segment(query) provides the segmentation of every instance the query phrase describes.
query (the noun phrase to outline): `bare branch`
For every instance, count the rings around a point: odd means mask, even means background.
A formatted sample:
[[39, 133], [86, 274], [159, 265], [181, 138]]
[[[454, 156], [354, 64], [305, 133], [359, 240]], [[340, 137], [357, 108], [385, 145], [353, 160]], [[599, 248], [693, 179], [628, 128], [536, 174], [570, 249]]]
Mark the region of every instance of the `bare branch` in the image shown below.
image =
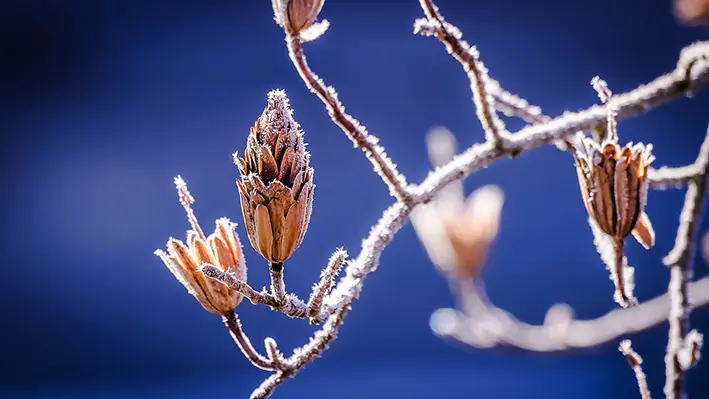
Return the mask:
[[353, 143], [355, 147], [360, 148], [373, 165], [375, 170], [390, 189], [390, 194], [399, 200], [406, 203], [410, 202], [410, 194], [407, 190], [407, 183], [405, 177], [399, 173], [394, 163], [389, 159], [382, 146], [378, 144], [379, 140], [376, 136], [369, 134], [365, 126], [344, 111], [344, 107], [337, 97], [337, 93], [333, 87], [329, 87], [310, 69], [302, 48], [302, 40], [298, 37], [287, 35], [286, 40], [291, 60], [308, 88], [321, 99], [334, 123], [339, 126]]
[[709, 127], [707, 135], [700, 149], [698, 157], [694, 164], [699, 173], [689, 183], [683, 208], [681, 214], [674, 247], [663, 261], [670, 269], [670, 282], [667, 290], [671, 300], [669, 315], [669, 334], [666, 358], [666, 382], [664, 391], [667, 398], [680, 399], [684, 396], [683, 377], [684, 371], [680, 359], [689, 327], [689, 320], [690, 306], [687, 296], [688, 286], [693, 277], [692, 267], [701, 215], [709, 174]]
[[206, 264], [201, 267], [200, 271], [207, 277], [218, 281], [237, 291], [250, 300], [252, 304], [263, 304], [268, 306], [272, 309], [283, 313], [292, 318], [308, 318], [308, 311], [303, 301], [292, 294], [286, 296], [283, 302], [279, 301], [271, 294], [264, 291], [258, 292], [246, 283], [237, 279], [232, 275], [221, 270], [213, 265]]
[[256, 367], [265, 370], [274, 370], [274, 366], [273, 362], [259, 354], [252, 345], [249, 339], [242, 330], [241, 324], [237, 314], [233, 312], [228, 314], [223, 315], [223, 320], [232, 337], [248, 360]]
[[468, 76], [478, 118], [485, 132], [486, 140], [496, 144], [503, 144], [502, 140], [507, 133], [504, 124], [499, 118], [495, 111], [494, 99], [487, 91], [489, 78], [487, 73], [487, 69], [479, 58], [478, 50], [463, 40], [461, 31], [453, 25], [446, 22], [432, 0], [419, 0], [427, 19], [416, 20], [414, 32], [429, 36], [434, 35], [445, 45], [448, 52], [462, 65]]
[[[598, 318], [590, 320], [573, 320], [573, 311], [565, 304], [558, 304], [549, 309], [544, 325], [530, 325], [519, 320], [507, 312], [486, 301], [480, 292], [469, 292], [467, 301], [478, 304], [475, 312], [464, 313], [454, 309], [438, 309], [431, 317], [431, 325], [434, 332], [443, 338], [453, 339], [473, 347], [493, 347], [499, 345], [513, 347], [532, 352], [553, 352], [594, 347], [626, 335], [642, 331], [666, 321], [670, 305], [670, 299], [667, 293], [633, 307], [615, 309]], [[709, 304], [709, 277], [688, 284], [688, 295], [694, 308]]]
[[488, 77], [486, 89], [489, 94], [495, 98], [494, 105], [497, 110], [508, 116], [515, 116], [520, 118], [530, 124], [538, 124], [548, 122], [552, 118], [544, 114], [540, 107], [531, 105], [524, 99], [503, 89], [498, 81]]
[[651, 395], [647, 383], [646, 376], [641, 367], [643, 361], [641, 357], [633, 350], [631, 340], [623, 340], [619, 346], [619, 350], [624, 356], [635, 373], [640, 393], [642, 399], [651, 399]]
[[333, 284], [333, 280], [340, 270], [347, 257], [347, 252], [342, 248], [338, 248], [331, 257], [326, 267], [321, 273], [320, 278], [321, 278], [320, 282], [315, 285], [307, 306], [309, 310], [309, 314], [311, 318], [311, 322], [319, 323], [320, 319], [319, 320], [323, 300], [325, 296], [329, 291]]

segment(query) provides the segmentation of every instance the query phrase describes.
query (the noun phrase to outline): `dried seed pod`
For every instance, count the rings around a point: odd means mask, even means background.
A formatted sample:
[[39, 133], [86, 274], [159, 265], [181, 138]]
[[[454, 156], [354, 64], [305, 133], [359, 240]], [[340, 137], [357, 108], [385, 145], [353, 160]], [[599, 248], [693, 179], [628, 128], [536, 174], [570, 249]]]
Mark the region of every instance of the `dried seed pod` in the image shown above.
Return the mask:
[[634, 145], [630, 143], [621, 148], [615, 140], [607, 140], [600, 144], [591, 138], [581, 137], [581, 147], [575, 149], [574, 155], [581, 193], [589, 215], [603, 233], [617, 240], [621, 240], [631, 234], [646, 248], [654, 246], [654, 231], [648, 217], [644, 212], [647, 194], [647, 170], [654, 157], [651, 153], [652, 145], [645, 146], [641, 143]]
[[274, 90], [268, 94], [268, 104], [248, 136], [244, 158], [233, 156], [240, 172], [241, 179], [237, 180], [243, 216], [251, 244], [266, 260], [273, 264], [278, 264], [288, 259], [302, 242], [309, 223], [312, 207], [314, 185], [313, 180], [313, 169], [309, 167], [309, 158], [298, 122], [293, 119], [287, 96], [283, 90]]
[[297, 35], [302, 31], [311, 26], [317, 17], [324, 3], [324, 0], [272, 0], [272, 5], [276, 21], [288, 34]]
[[159, 257], [173, 274], [202, 305], [207, 310], [215, 314], [224, 315], [231, 313], [243, 298], [241, 294], [223, 284], [203, 276], [199, 269], [205, 263], [213, 265], [228, 273], [232, 273], [238, 279], [245, 282], [247, 278], [247, 271], [240, 241], [235, 231], [236, 224], [225, 218], [217, 219], [214, 233], [206, 238], [200, 227], [191, 207], [194, 200], [181, 177], [177, 175], [175, 182], [180, 200], [187, 213], [192, 229], [187, 231], [187, 244], [171, 237], [167, 243], [167, 252], [156, 249], [155, 254]]

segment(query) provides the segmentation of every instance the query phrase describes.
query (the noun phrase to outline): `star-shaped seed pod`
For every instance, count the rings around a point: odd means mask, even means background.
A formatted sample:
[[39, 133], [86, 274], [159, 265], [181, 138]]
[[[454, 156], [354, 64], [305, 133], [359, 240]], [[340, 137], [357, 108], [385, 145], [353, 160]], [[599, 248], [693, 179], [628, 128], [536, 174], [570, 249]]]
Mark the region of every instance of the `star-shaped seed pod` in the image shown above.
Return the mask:
[[199, 270], [202, 265], [207, 264], [213, 265], [228, 273], [232, 274], [239, 280], [246, 282], [247, 276], [247, 271], [240, 241], [235, 231], [236, 225], [226, 218], [221, 218], [216, 221], [216, 227], [214, 233], [206, 237], [198, 223], [191, 206], [194, 202], [185, 182], [181, 177], [177, 175], [175, 182], [180, 201], [186, 212], [192, 229], [187, 231], [187, 244], [174, 238], [170, 238], [167, 243], [167, 252], [156, 249], [155, 254], [160, 258], [171, 272], [202, 305], [206, 310], [219, 315], [230, 315], [242, 300], [244, 296], [220, 282], [205, 277]]
[[234, 154], [234, 159], [240, 173], [240, 179], [236, 182], [239, 190], [241, 207], [249, 239], [254, 249], [258, 252], [272, 265], [279, 265], [289, 258], [302, 242], [309, 224], [312, 207], [314, 186], [313, 181], [313, 168], [309, 167], [309, 155], [306, 151], [302, 132], [299, 125], [293, 118], [288, 99], [284, 91], [274, 90], [268, 94], [268, 103], [261, 116], [250, 130], [244, 157], [240, 158]]

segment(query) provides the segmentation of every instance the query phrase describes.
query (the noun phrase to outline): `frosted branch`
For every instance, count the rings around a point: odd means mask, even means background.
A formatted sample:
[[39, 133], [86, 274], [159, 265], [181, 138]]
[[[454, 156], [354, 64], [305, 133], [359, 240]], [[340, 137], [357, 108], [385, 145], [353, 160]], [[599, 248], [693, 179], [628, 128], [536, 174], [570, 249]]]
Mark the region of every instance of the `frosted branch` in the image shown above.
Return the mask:
[[321, 273], [320, 278], [320, 282], [315, 285], [308, 304], [309, 313], [312, 322], [318, 323], [324, 297], [329, 291], [334, 283], [333, 279], [339, 272], [347, 257], [347, 252], [342, 248], [338, 248], [331, 257], [326, 267]]
[[286, 40], [290, 58], [307, 87], [321, 99], [334, 123], [341, 128], [352, 142], [356, 148], [360, 148], [373, 165], [376, 172], [388, 186], [391, 194], [399, 200], [405, 202], [410, 202], [410, 194], [407, 189], [407, 183], [405, 177], [398, 171], [396, 166], [388, 157], [376, 136], [370, 134], [364, 125], [350, 115], [345, 112], [345, 108], [339, 100], [336, 90], [330, 86], [326, 86], [322, 79], [311, 70], [308, 64], [302, 48], [302, 40], [297, 36], [287, 35]]
[[642, 358], [633, 350], [631, 340], [623, 340], [619, 346], [619, 350], [625, 357], [636, 376], [638, 386], [642, 399], [651, 399], [651, 397], [647, 382], [646, 376], [642, 369]]
[[487, 90], [489, 78], [487, 69], [479, 58], [478, 50], [463, 40], [461, 31], [453, 25], [446, 22], [434, 4], [432, 0], [420, 0], [420, 4], [427, 18], [417, 20], [415, 24], [414, 33], [418, 33], [428, 36], [435, 36], [445, 45], [446, 49], [463, 67], [469, 79], [474, 103], [478, 118], [482, 125], [487, 141], [504, 145], [503, 139], [507, 132], [503, 122], [499, 118], [495, 110], [494, 99]]
[[223, 316], [223, 320], [232, 337], [245, 356], [254, 366], [263, 370], [274, 370], [274, 365], [272, 361], [259, 354], [252, 345], [249, 339], [244, 333], [238, 316], [233, 312]]
[[283, 313], [292, 318], [308, 318], [308, 311], [303, 301], [292, 294], [286, 296], [284, 301], [279, 301], [272, 294], [265, 291], [257, 291], [246, 283], [237, 279], [231, 274], [227, 273], [212, 265], [206, 264], [201, 267], [200, 271], [207, 277], [218, 281], [230, 287], [245, 296], [253, 304], [263, 304], [268, 306], [272, 309]]
[[690, 303], [687, 297], [688, 287], [693, 277], [693, 259], [696, 250], [695, 246], [707, 184], [709, 176], [709, 127], [706, 137], [700, 149], [699, 154], [694, 164], [698, 174], [689, 182], [681, 215], [674, 248], [662, 261], [670, 268], [670, 280], [668, 288], [670, 299], [669, 322], [669, 336], [665, 360], [666, 366], [666, 382], [664, 391], [667, 398], [680, 399], [684, 397], [684, 370], [680, 360], [685, 344], [689, 328]]

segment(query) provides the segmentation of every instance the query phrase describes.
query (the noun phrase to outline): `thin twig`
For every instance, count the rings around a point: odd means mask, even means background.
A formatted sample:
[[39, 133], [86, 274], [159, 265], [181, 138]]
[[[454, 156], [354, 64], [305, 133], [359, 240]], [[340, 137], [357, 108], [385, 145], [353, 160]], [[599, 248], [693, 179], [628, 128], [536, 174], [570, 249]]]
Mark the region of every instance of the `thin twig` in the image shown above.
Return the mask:
[[487, 91], [489, 78], [487, 73], [487, 69], [479, 58], [479, 52], [474, 46], [470, 46], [466, 41], [462, 40], [462, 33], [458, 28], [446, 22], [436, 6], [431, 0], [420, 0], [420, 4], [427, 18], [418, 20], [415, 25], [415, 33], [420, 33], [426, 35], [434, 35], [445, 45], [447, 50], [463, 67], [470, 81], [470, 85], [478, 118], [485, 132], [486, 140], [496, 144], [504, 145], [503, 138], [507, 133], [504, 124], [499, 118], [495, 110], [494, 99]]
[[333, 280], [340, 270], [347, 257], [347, 252], [342, 248], [338, 248], [331, 257], [326, 267], [321, 273], [319, 282], [315, 285], [307, 306], [309, 310], [309, 314], [313, 323], [319, 323], [322, 304], [324, 298], [331, 288], [334, 282]]
[[489, 94], [496, 100], [493, 103], [496, 109], [508, 116], [513, 116], [518, 117], [530, 124], [536, 124], [548, 122], [552, 118], [542, 113], [541, 107], [529, 104], [526, 100], [514, 94], [503, 89], [498, 81], [488, 77], [486, 89]]
[[707, 188], [707, 179], [709, 175], [709, 128], [707, 134], [694, 165], [699, 173], [689, 183], [681, 215], [674, 248], [662, 261], [670, 268], [670, 282], [668, 287], [671, 303], [669, 314], [669, 336], [665, 360], [666, 366], [666, 382], [664, 391], [667, 398], [680, 399], [684, 397], [683, 375], [684, 371], [680, 361], [680, 356], [685, 343], [685, 338], [689, 330], [689, 320], [690, 306], [687, 296], [688, 286], [693, 277], [692, 269], [698, 230], [701, 219], [702, 206]]
[[271, 294], [264, 291], [258, 292], [246, 283], [237, 279], [231, 274], [227, 273], [212, 265], [206, 264], [201, 267], [200, 271], [209, 278], [219, 281], [243, 295], [250, 300], [252, 304], [263, 304], [268, 306], [272, 309], [283, 313], [292, 318], [308, 318], [308, 311], [303, 301], [296, 296], [292, 294], [286, 296], [285, 302], [280, 302]]
[[242, 330], [241, 324], [237, 314], [233, 312], [222, 316], [223, 320], [232, 337], [242, 352], [254, 366], [263, 370], [274, 370], [274, 366], [271, 361], [258, 353], [252, 345], [249, 339]]
[[651, 395], [647, 383], [646, 376], [641, 366], [643, 361], [641, 357], [633, 350], [631, 340], [623, 340], [619, 346], [619, 350], [625, 357], [636, 376], [639, 391], [642, 399], [651, 399]]
[[360, 148], [373, 165], [375, 170], [390, 189], [390, 193], [399, 200], [406, 203], [410, 202], [410, 194], [407, 189], [406, 177], [399, 173], [394, 163], [389, 159], [382, 146], [378, 144], [379, 139], [367, 132], [366, 127], [346, 112], [343, 105], [338, 99], [335, 88], [326, 86], [322, 79], [311, 70], [308, 64], [302, 48], [302, 40], [298, 37], [287, 35], [286, 40], [290, 58], [307, 87], [321, 99], [334, 123], [339, 126], [353, 143], [355, 147]]
[[[558, 304], [549, 309], [544, 325], [527, 324], [505, 311], [486, 301], [482, 293], [469, 292], [465, 295], [476, 297], [465, 300], [477, 304], [474, 312], [464, 313], [459, 310], [447, 308], [436, 310], [431, 317], [431, 326], [435, 333], [442, 338], [452, 339], [472, 347], [484, 348], [498, 346], [506, 346], [532, 352], [553, 352], [594, 347], [627, 335], [642, 331], [666, 321], [670, 305], [670, 296], [666, 293], [633, 307], [615, 309], [598, 318], [590, 320], [573, 320], [573, 311], [565, 304]], [[695, 308], [709, 303], [709, 277], [688, 284], [688, 294], [690, 301]]]

